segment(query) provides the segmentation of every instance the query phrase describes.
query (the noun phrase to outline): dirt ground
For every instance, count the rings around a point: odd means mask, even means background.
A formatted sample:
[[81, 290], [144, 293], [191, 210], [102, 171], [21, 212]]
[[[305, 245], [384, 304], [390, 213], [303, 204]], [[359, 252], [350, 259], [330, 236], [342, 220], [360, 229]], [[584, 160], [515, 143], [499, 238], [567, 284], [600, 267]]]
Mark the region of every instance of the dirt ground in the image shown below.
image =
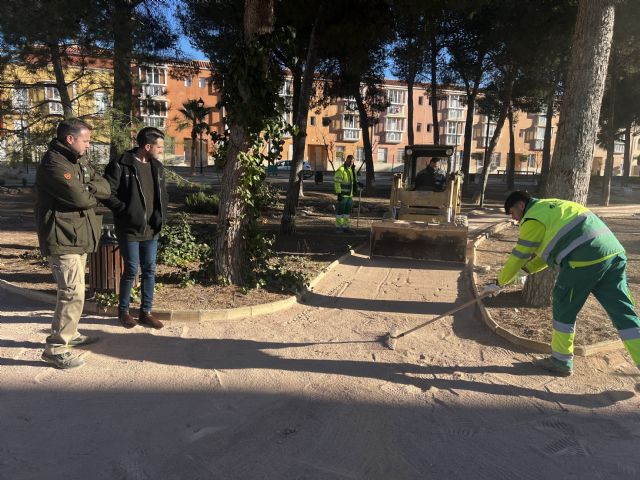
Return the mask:
[[[529, 308], [524, 306], [521, 293], [522, 286], [509, 286], [506, 292], [484, 301], [492, 318], [501, 326], [523, 337], [547, 343], [551, 342], [551, 331], [552, 315], [551, 308]], [[640, 217], [630, 214], [603, 218], [624, 246], [628, 260], [627, 269], [628, 283], [634, 298], [640, 298], [640, 230], [639, 223]], [[512, 249], [518, 237], [518, 228], [514, 225], [481, 243], [477, 250], [478, 279], [482, 285], [495, 281], [498, 273]], [[618, 339], [618, 335], [604, 310], [592, 294], [578, 316], [575, 341], [577, 345], [589, 345], [602, 341]]]
[[[623, 350], [577, 359], [573, 377], [555, 379], [530, 364], [536, 356], [516, 347], [488, 330], [473, 307], [442, 319], [397, 341], [396, 350], [388, 350], [380, 340], [394, 325], [403, 330], [423, 323], [471, 298], [467, 275], [461, 265], [381, 259], [355, 254], [330, 271], [304, 299], [289, 310], [259, 317], [217, 321], [169, 322], [159, 331], [136, 327], [126, 331], [115, 318], [89, 315], [81, 319], [80, 332], [100, 336], [99, 343], [75, 350], [88, 362], [82, 369], [71, 371], [54, 370], [40, 360], [43, 342], [50, 329], [52, 308], [0, 290], [0, 477], [15, 480], [49, 479], [144, 480], [220, 479], [401, 480], [425, 479], [530, 480], [561, 478], [587, 480], [640, 478], [638, 371]], [[2, 229], [15, 232], [15, 237], [0, 240], [3, 249], [20, 245], [32, 229], [13, 208], [0, 211]], [[504, 217], [484, 211], [472, 220], [476, 232]], [[335, 237], [326, 237], [309, 251], [330, 252]], [[328, 219], [315, 228], [330, 233]]]
[[163, 330], [123, 329], [113, 317], [84, 316], [79, 330], [102, 337], [100, 342], [78, 351], [88, 364], [78, 371], [60, 371], [49, 367], [38, 358], [51, 321], [51, 308], [0, 291], [0, 433], [0, 477], [14, 480], [47, 479], [146, 480], [264, 479], [357, 480], [421, 479], [536, 480], [543, 478], [600, 479], [635, 479], [639, 478], [640, 397], [634, 393], [636, 370], [623, 352], [578, 359], [573, 378], [552, 378], [530, 365], [533, 357], [487, 330], [473, 309], [461, 311], [399, 340], [395, 351], [386, 349], [379, 339], [394, 325], [407, 330], [470, 298], [465, 272], [456, 265], [374, 260], [358, 254], [332, 270], [302, 302], [289, 310], [257, 318], [210, 322], [168, 322]]
[[[310, 192], [302, 199], [296, 234], [291, 236], [277, 236], [280, 219], [277, 209], [267, 212], [261, 220], [262, 227], [266, 233], [276, 236], [274, 251], [277, 256], [283, 258], [290, 269], [303, 272], [308, 280], [313, 279], [334, 260], [366, 240], [371, 221], [381, 215], [384, 205], [380, 199], [363, 199], [361, 218], [357, 229], [354, 215], [354, 234], [334, 234], [334, 217], [331, 211], [335, 196], [320, 192]], [[55, 293], [55, 286], [49, 267], [39, 255], [32, 212], [34, 199], [31, 189], [12, 189], [12, 194], [0, 193], [0, 202], [4, 208], [0, 216], [0, 278], [27, 288]], [[254, 305], [280, 300], [290, 296], [292, 292], [282, 292], [267, 285], [263, 288], [246, 290], [232, 286], [208, 285], [195, 284], [184, 287], [180, 285], [180, 269], [158, 264], [157, 277], [158, 287], [154, 300], [155, 308], [176, 309], [209, 310]], [[193, 222], [199, 230], [215, 228], [215, 215], [189, 214]], [[171, 209], [172, 215], [180, 211], [180, 205], [172, 202]], [[106, 223], [110, 221], [110, 213], [102, 208]], [[172, 199], [180, 197], [172, 191]]]

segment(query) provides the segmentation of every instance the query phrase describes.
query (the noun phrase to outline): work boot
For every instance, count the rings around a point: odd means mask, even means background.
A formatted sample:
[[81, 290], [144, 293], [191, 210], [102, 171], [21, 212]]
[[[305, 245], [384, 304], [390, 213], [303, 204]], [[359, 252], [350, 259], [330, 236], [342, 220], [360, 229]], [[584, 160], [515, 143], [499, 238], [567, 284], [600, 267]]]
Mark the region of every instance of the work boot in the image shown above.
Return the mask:
[[534, 365], [558, 376], [567, 377], [572, 375], [573, 371], [573, 361], [563, 362], [559, 360], [554, 357], [550, 356], [542, 359], [534, 360]]
[[163, 328], [163, 323], [152, 316], [150, 312], [141, 311], [138, 321], [139, 324], [145, 326], [155, 329], [159, 329]]
[[130, 315], [128, 311], [119, 311], [119, 313], [118, 317], [120, 322], [122, 326], [128, 329], [135, 327], [137, 324], [136, 320]]
[[84, 335], [80, 334], [69, 342], [68, 346], [73, 347], [88, 345], [98, 342], [100, 338], [97, 336]]
[[59, 369], [73, 369], [77, 368], [82, 367], [85, 363], [83, 359], [79, 357], [75, 357], [68, 351], [61, 354], [52, 354], [45, 352], [41, 355], [42, 360], [53, 365], [55, 367]]

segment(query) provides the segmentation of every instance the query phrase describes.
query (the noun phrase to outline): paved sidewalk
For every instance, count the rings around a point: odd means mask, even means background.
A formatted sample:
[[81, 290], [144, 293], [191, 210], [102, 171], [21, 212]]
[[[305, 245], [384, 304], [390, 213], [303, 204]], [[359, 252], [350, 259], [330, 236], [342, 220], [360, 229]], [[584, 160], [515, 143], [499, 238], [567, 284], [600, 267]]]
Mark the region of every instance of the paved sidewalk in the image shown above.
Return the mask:
[[[287, 311], [255, 319], [191, 323], [171, 322], [164, 330], [122, 329], [113, 318], [84, 317], [81, 331], [102, 335], [102, 341], [86, 349], [87, 366], [68, 373], [47, 367], [38, 360], [51, 317], [51, 308], [0, 292], [0, 478], [105, 479], [289, 479], [446, 479], [639, 478], [640, 472], [637, 444], [640, 440], [640, 396], [634, 395], [635, 371], [623, 352], [576, 360], [576, 375], [563, 380], [542, 375], [528, 364], [534, 356], [516, 348], [488, 331], [473, 308], [442, 320], [399, 340], [396, 351], [387, 350], [377, 339], [395, 325], [408, 329], [470, 298], [466, 276], [458, 265], [378, 259], [355, 255], [325, 276], [303, 303]], [[478, 215], [470, 227], [476, 232], [490, 224], [491, 215]]]

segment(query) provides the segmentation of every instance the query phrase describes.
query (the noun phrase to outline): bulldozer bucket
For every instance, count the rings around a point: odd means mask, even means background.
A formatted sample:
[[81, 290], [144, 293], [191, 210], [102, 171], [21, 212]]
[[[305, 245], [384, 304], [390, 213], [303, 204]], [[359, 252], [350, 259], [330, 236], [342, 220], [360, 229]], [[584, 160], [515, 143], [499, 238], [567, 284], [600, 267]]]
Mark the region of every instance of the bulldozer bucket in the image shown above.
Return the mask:
[[424, 222], [389, 220], [373, 223], [371, 227], [370, 244], [370, 257], [389, 257], [435, 261], [466, 262], [466, 253], [468, 233], [468, 227], [451, 224], [431, 224]]

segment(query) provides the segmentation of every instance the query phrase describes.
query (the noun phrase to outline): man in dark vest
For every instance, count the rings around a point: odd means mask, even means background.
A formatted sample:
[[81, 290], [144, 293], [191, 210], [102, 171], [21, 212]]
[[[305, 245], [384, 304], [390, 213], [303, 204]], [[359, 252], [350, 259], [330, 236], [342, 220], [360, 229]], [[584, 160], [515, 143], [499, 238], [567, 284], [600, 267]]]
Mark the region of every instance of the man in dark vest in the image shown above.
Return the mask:
[[83, 308], [85, 296], [85, 273], [87, 254], [97, 250], [100, 237], [102, 220], [94, 211], [99, 201], [109, 198], [110, 192], [108, 183], [93, 170], [82, 158], [90, 146], [91, 126], [80, 119], [67, 119], [58, 124], [56, 138], [51, 141], [48, 149], [37, 168], [36, 177], [36, 217], [39, 245], [43, 256], [47, 258], [57, 284], [57, 300], [53, 317], [51, 334], [47, 338], [42, 359], [60, 369], [69, 369], [84, 366], [84, 360], [72, 354], [69, 348], [94, 343], [98, 337], [82, 335], [77, 330]]

